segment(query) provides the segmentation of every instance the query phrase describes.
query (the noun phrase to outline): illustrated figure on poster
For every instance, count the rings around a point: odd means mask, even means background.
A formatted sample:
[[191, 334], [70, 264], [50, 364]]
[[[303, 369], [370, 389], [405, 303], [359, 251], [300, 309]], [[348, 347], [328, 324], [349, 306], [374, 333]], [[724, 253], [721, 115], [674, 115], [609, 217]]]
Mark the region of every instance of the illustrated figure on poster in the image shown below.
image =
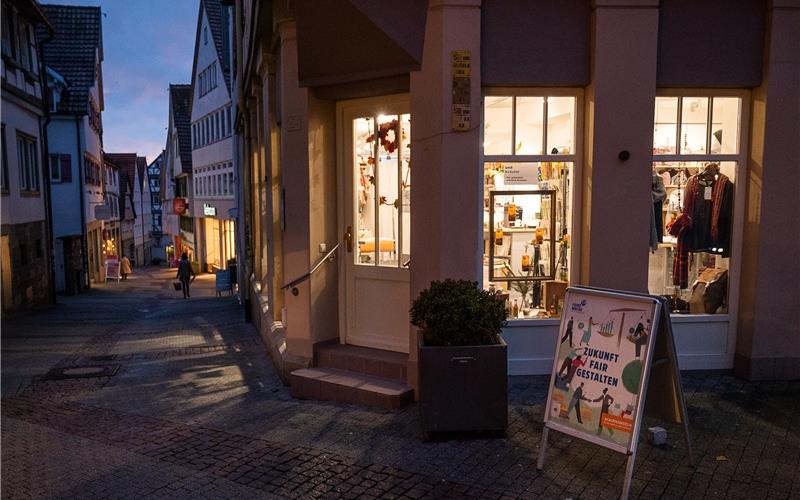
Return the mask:
[[[599, 324], [594, 322], [592, 317], [590, 316], [588, 321], [585, 325], [585, 329], [580, 341], [579, 346], [584, 344], [588, 345], [592, 335], [591, 328]], [[579, 323], [579, 329], [581, 326]]]
[[566, 383], [569, 387], [573, 379], [578, 368], [582, 367], [586, 364], [586, 360], [582, 358], [581, 353], [575, 358], [573, 359], [569, 368], [566, 378]]
[[[608, 393], [608, 388], [603, 388], [602, 395], [591, 401], [594, 402], [601, 402], [601, 411], [599, 420], [598, 425], [597, 435], [601, 435], [603, 428], [603, 421], [604, 415], [609, 415], [609, 410], [611, 406], [614, 402], [614, 398]], [[613, 434], [613, 428], [605, 427], [612, 436]]]
[[580, 401], [589, 401], [583, 394], [583, 389], [584, 383], [582, 382], [579, 387], [575, 389], [571, 398], [567, 411], [567, 418], [568, 418], [573, 408], [575, 409], [578, 422], [582, 424]]
[[583, 352], [583, 348], [573, 348], [570, 352], [565, 358], [560, 367], [558, 372], [558, 376], [562, 377], [567, 374], [568, 374], [573, 360], [579, 356], [579, 351]]
[[573, 317], [570, 317], [566, 327], [566, 330], [560, 342], [563, 344], [566, 339], [569, 339], [569, 344], [572, 349], [573, 345]]
[[629, 337], [629, 340], [634, 343], [635, 347], [635, 355], [637, 358], [641, 357], [641, 352], [642, 346], [647, 345], [648, 339], [648, 333], [650, 330], [650, 321], [648, 318], [646, 321], [647, 324], [646, 328], [640, 320], [632, 333]]

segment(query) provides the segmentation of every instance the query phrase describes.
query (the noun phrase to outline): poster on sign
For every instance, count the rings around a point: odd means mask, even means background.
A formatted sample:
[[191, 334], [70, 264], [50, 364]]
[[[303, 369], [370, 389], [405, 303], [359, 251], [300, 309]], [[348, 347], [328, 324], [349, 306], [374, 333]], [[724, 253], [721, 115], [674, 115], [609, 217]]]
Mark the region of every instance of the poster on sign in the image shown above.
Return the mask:
[[603, 296], [572, 290], [566, 295], [561, 332], [556, 359], [551, 398], [547, 406], [547, 420], [582, 433], [586, 433], [606, 442], [613, 448], [623, 447], [629, 450], [640, 396], [644, 362], [648, 354], [650, 333], [658, 302], [653, 299]]
[[110, 279], [116, 279], [118, 282], [121, 278], [120, 260], [114, 258], [109, 258], [105, 260], [105, 277], [106, 281]]

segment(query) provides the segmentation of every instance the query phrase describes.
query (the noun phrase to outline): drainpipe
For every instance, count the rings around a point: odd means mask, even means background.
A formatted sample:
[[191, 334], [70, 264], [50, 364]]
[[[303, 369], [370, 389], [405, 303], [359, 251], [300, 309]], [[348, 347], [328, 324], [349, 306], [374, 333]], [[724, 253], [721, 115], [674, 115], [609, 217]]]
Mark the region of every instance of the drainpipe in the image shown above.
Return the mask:
[[81, 242], [82, 252], [82, 263], [86, 273], [85, 280], [86, 289], [91, 289], [91, 283], [88, 259], [88, 236], [86, 228], [85, 199], [84, 193], [85, 189], [84, 169], [82, 167], [80, 160], [82, 156], [81, 139], [81, 122], [82, 115], [75, 115], [77, 154], [77, 164], [79, 183], [80, 213], [82, 238]]
[[51, 184], [52, 174], [45, 166], [49, 166], [49, 146], [47, 130], [51, 120], [49, 96], [47, 89], [47, 78], [43, 55], [43, 44], [47, 43], [53, 39], [52, 29], [48, 29], [46, 37], [37, 46], [37, 54], [39, 65], [39, 76], [45, 121], [40, 123], [40, 136], [42, 140], [42, 170], [46, 178], [42, 180], [45, 192], [45, 200], [47, 241], [46, 246], [49, 256], [50, 292], [50, 300], [51, 304], [56, 304], [55, 267], [55, 256], [52, 199], [52, 188]]

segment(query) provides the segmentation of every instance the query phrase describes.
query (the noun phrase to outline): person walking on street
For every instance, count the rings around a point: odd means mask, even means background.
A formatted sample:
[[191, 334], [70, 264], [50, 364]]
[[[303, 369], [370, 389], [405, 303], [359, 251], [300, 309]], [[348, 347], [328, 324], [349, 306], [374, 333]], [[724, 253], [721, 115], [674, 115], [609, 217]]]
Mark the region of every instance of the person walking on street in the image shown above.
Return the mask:
[[184, 252], [179, 263], [176, 277], [181, 282], [183, 294], [183, 298], [185, 299], [190, 297], [190, 282], [194, 280], [195, 274], [188, 259], [188, 254]]
[[124, 282], [127, 278], [128, 274], [132, 273], [131, 265], [130, 261], [127, 256], [123, 256], [120, 262], [120, 270], [122, 278], [121, 278]]

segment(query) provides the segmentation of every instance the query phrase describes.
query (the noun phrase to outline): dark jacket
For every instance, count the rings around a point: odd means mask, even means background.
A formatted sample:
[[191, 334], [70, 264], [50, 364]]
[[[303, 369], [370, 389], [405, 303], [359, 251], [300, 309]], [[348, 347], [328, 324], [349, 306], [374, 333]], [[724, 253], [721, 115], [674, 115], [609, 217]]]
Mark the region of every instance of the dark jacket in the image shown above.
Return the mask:
[[181, 260], [179, 263], [176, 277], [181, 280], [188, 280], [190, 277], [195, 275], [190, 262], [187, 260]]

